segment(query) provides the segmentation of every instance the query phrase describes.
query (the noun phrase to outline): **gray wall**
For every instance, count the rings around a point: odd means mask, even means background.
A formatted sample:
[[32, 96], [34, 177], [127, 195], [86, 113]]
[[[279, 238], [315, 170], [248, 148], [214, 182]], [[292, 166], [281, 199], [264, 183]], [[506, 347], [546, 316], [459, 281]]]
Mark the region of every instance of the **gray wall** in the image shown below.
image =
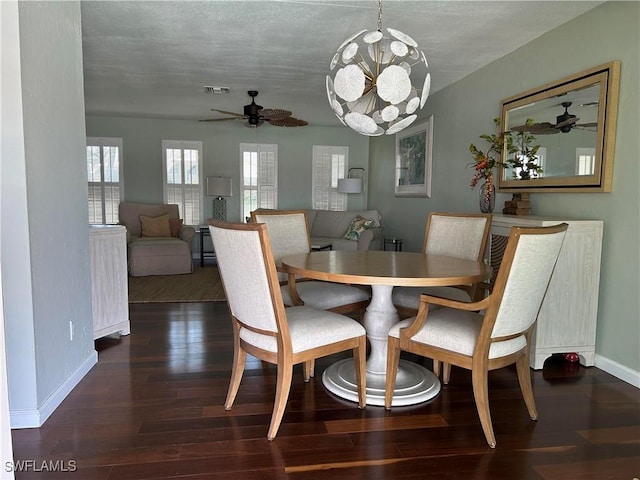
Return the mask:
[[[2, 35], [2, 94], [3, 102], [1, 216], [2, 248], [0, 254], [2, 272], [9, 390], [13, 426], [15, 417], [22, 426], [35, 426], [46, 418], [96, 359], [93, 342], [87, 215], [87, 202], [80, 7], [78, 2], [19, 2], [17, 18], [14, 10], [2, 8], [3, 22], [5, 13], [12, 15], [13, 26], [19, 26], [19, 38]], [[69, 321], [74, 323], [74, 340], [70, 340]]]
[[[432, 96], [421, 116], [434, 115], [433, 175], [431, 198], [393, 198], [394, 141], [383, 137], [372, 139], [370, 146], [371, 191], [369, 206], [380, 210], [385, 220], [386, 234], [406, 238], [405, 249], [418, 251], [421, 246], [428, 211], [478, 211], [478, 191], [468, 187], [473, 170], [465, 167], [472, 159], [468, 149], [469, 144], [479, 142], [478, 135], [493, 131], [492, 118], [499, 115], [500, 100], [549, 82], [613, 60], [622, 61], [620, 95], [614, 169], [613, 189], [611, 193], [532, 194], [532, 212], [537, 215], [549, 215], [577, 219], [600, 219], [605, 221], [596, 346], [597, 364], [624, 373], [637, 380], [640, 369], [640, 323], [639, 319], [640, 265], [639, 191], [640, 183], [638, 126], [640, 122], [639, 77], [640, 41], [640, 2], [609, 2], [543, 36]], [[498, 194], [496, 201], [496, 213], [511, 195]]]
[[[233, 196], [227, 199], [227, 218], [232, 221], [240, 220], [241, 205], [239, 194], [240, 158], [239, 143], [278, 143], [278, 208], [311, 208], [311, 163], [313, 145], [336, 145], [349, 147], [349, 167], [362, 167], [368, 170], [368, 139], [345, 128], [308, 126], [299, 128], [286, 128], [264, 125], [256, 129], [244, 128], [239, 121], [212, 123], [202, 123], [195, 121], [142, 119], [111, 117], [87, 116], [86, 120], [87, 136], [122, 137], [125, 200], [152, 203], [162, 202], [163, 194], [161, 140], [197, 140], [203, 142], [204, 176], [229, 176], [233, 178]], [[348, 209], [359, 210], [364, 208], [366, 197], [362, 194], [349, 194]], [[213, 198], [205, 197], [205, 218], [211, 216]]]

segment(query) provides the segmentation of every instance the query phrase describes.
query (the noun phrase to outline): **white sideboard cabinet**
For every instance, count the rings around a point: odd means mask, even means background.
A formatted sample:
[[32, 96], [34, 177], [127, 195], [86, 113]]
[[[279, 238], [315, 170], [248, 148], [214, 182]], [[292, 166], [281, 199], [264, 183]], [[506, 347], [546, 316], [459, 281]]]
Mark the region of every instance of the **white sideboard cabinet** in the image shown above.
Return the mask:
[[511, 226], [528, 226], [535, 227], [555, 225], [564, 222], [569, 225], [562, 248], [534, 329], [531, 348], [530, 367], [536, 369], [541, 369], [545, 360], [554, 353], [578, 352], [582, 366], [593, 366], [595, 359], [595, 344], [603, 228], [603, 222], [598, 220], [575, 220], [538, 216], [521, 216], [494, 214], [492, 219], [489, 250], [490, 261], [496, 272], [502, 257]]
[[92, 286], [92, 302], [94, 333], [94, 340], [114, 333], [127, 336], [130, 332], [130, 325], [128, 307], [128, 286], [127, 261], [126, 227], [117, 225], [90, 226], [89, 236], [90, 241], [91, 276]]

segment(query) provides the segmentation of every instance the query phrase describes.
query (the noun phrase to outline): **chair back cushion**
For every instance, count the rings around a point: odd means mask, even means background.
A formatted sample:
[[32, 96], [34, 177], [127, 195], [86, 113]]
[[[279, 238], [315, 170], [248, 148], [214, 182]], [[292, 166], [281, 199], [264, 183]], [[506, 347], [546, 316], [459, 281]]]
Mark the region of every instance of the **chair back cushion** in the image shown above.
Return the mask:
[[263, 249], [263, 240], [262, 236], [266, 237], [265, 226], [252, 224], [235, 224], [235, 228], [209, 225], [212, 240], [216, 254], [217, 262], [231, 314], [243, 324], [249, 327], [269, 332], [278, 332], [274, 302], [279, 298], [282, 304], [282, 299], [279, 288], [272, 291], [269, 281], [268, 271], [269, 267], [274, 269], [273, 273], [275, 278], [275, 270], [272, 257], [268, 249]]
[[491, 220], [491, 215], [473, 214], [466, 215], [433, 213], [429, 217], [425, 236], [424, 249], [425, 253], [451, 256], [474, 260], [481, 260], [483, 256]]
[[311, 249], [305, 211], [273, 211], [271, 212], [252, 212], [252, 221], [266, 224], [272, 250], [276, 265], [280, 264], [282, 258], [288, 255], [303, 253], [308, 253]]
[[565, 235], [566, 223], [563, 230], [557, 227], [532, 228], [513, 227], [493, 291], [495, 295], [503, 291], [499, 304], [492, 332], [492, 338], [514, 335], [525, 331], [535, 322], [554, 269]]

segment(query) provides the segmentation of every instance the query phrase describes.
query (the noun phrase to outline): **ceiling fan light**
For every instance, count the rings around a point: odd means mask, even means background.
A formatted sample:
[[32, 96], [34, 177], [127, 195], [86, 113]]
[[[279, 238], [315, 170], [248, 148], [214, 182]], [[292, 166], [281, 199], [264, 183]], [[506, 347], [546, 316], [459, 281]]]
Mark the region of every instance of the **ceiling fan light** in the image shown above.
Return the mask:
[[349, 63], [357, 53], [358, 51], [358, 44], [354, 42], [348, 44], [346, 48], [343, 50], [342, 55], [342, 59], [344, 63]]
[[387, 28], [387, 31], [395, 38], [408, 45], [412, 47], [417, 48], [418, 46], [417, 41], [416, 43], [414, 39], [400, 31], [392, 28]]
[[422, 109], [429, 95], [431, 83], [431, 77], [429, 73], [428, 73], [426, 77], [423, 85], [421, 97], [420, 102], [420, 108]]
[[354, 112], [350, 112], [345, 115], [344, 119], [348, 126], [357, 131], [366, 135], [374, 134], [378, 128], [375, 122], [371, 117]]
[[409, 47], [409, 50], [408, 55], [410, 59], [415, 61], [419, 59], [422, 53], [423, 56], [424, 55], [423, 52], [422, 52], [417, 49], [413, 47]]
[[349, 110], [356, 113], [365, 114], [370, 114], [374, 109], [376, 105], [375, 94], [372, 89], [368, 92], [355, 101], [351, 102], [347, 102], [347, 106]]
[[[411, 124], [417, 119], [417, 110], [423, 108], [429, 95], [431, 84], [430, 74], [425, 71], [428, 67], [426, 57], [414, 39], [400, 31], [392, 28], [386, 28], [387, 35], [382, 31], [382, 0], [378, 1], [378, 29], [371, 31], [362, 30], [352, 35], [341, 44], [329, 65], [332, 71], [337, 64], [336, 55], [340, 54], [343, 62], [348, 64], [337, 70], [333, 79], [329, 75], [326, 82], [329, 104], [338, 118], [345, 124], [360, 134], [372, 136], [397, 133]], [[425, 75], [423, 80], [416, 81], [419, 75]], [[414, 82], [423, 88], [415, 88]]]
[[408, 53], [408, 48], [406, 44], [402, 42], [398, 41], [392, 41], [390, 44], [390, 48], [394, 55], [401, 57], [405, 57]]
[[420, 51], [421, 56], [423, 61], [425, 65], [425, 67], [429, 68], [428, 67], [428, 62], [424, 53], [425, 52]]
[[365, 84], [365, 76], [363, 71], [356, 65], [347, 65], [337, 71], [334, 81], [334, 89], [336, 94], [346, 101], [354, 101], [360, 98], [364, 90]]
[[330, 70], [334, 70], [334, 69], [338, 63], [340, 58], [340, 52], [336, 52], [334, 55], [330, 64]]
[[377, 81], [377, 90], [378, 94], [383, 100], [392, 104], [396, 104], [406, 99], [409, 95], [411, 91], [411, 83], [410, 78], [406, 71], [401, 66], [395, 65], [390, 65], [379, 74]]
[[363, 38], [363, 42], [367, 44], [371, 44], [377, 42], [383, 38], [383, 33], [379, 31], [375, 30], [377, 31], [368, 32]]
[[379, 64], [383, 65], [387, 65], [392, 59], [394, 55], [391, 49], [390, 45], [391, 41], [387, 38], [382, 38], [377, 42], [373, 43], [368, 46], [368, 52], [370, 59]]
[[[292, 117], [290, 111], [282, 109], [265, 109], [261, 106], [254, 103], [259, 91], [251, 90], [247, 92], [252, 99], [251, 103], [243, 108], [243, 114], [215, 109], [211, 110], [226, 115], [231, 115], [227, 118], [215, 118], [198, 120], [201, 122], [213, 122], [233, 120], [239, 119], [244, 121], [244, 126], [248, 128], [255, 128], [260, 126], [266, 121], [272, 125], [286, 127], [295, 127], [309, 125], [306, 121]], [[331, 100], [332, 85], [328, 76], [327, 79], [327, 92]]]
[[399, 117], [398, 116], [400, 111], [397, 107], [393, 105], [390, 105], [386, 107], [381, 111], [381, 118], [386, 122], [390, 122], [394, 120]]
[[402, 130], [410, 125], [417, 119], [417, 115], [414, 114], [399, 120], [392, 124], [386, 132], [387, 135], [391, 135], [396, 133]]
[[406, 114], [412, 114], [417, 110], [420, 105], [420, 100], [417, 96], [412, 98], [407, 102], [407, 103], [405, 111]]

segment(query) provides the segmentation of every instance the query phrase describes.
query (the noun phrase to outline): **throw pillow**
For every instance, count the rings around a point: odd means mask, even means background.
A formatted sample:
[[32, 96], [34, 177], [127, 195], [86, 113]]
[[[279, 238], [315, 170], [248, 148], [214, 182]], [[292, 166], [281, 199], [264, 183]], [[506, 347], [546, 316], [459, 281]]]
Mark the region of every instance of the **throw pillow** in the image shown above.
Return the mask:
[[170, 232], [171, 236], [175, 237], [179, 237], [180, 229], [183, 223], [183, 219], [178, 219], [170, 218], [169, 221]]
[[170, 237], [171, 235], [169, 220], [169, 214], [156, 217], [149, 217], [140, 215], [141, 229], [141, 233], [143, 237]]
[[375, 221], [366, 219], [358, 215], [352, 221], [344, 237], [345, 239], [350, 240], [357, 241], [362, 231], [366, 229], [374, 227]]

